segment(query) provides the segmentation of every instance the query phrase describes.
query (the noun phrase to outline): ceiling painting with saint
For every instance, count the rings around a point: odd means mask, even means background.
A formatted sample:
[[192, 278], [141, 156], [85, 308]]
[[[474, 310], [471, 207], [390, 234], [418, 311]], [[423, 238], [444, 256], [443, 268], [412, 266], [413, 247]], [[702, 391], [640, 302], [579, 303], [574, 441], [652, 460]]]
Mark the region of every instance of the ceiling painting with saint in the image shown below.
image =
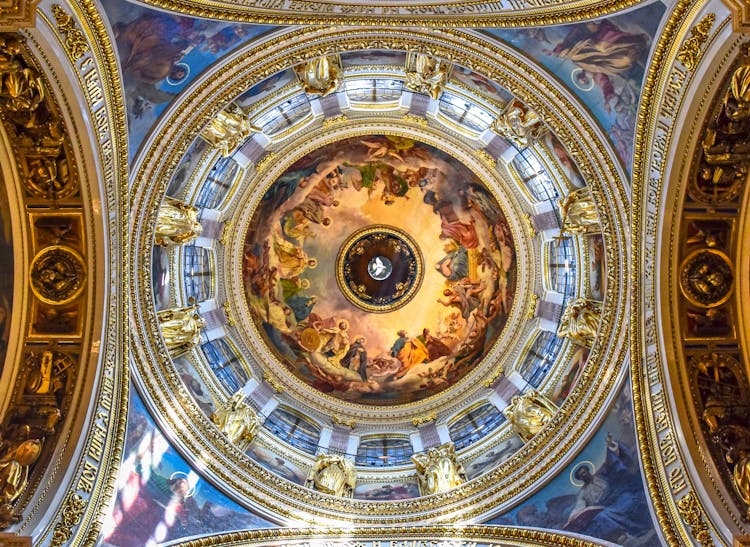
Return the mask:
[[300, 379], [323, 392], [343, 400], [371, 405], [391, 405], [417, 401], [446, 389], [457, 382], [485, 356], [504, 327], [513, 301], [516, 271], [514, 244], [508, 223], [492, 192], [466, 167], [447, 154], [427, 144], [403, 137], [370, 135], [337, 141], [296, 160], [265, 192], [256, 210], [246, 238], [243, 265], [245, 292], [253, 319], [280, 361]]

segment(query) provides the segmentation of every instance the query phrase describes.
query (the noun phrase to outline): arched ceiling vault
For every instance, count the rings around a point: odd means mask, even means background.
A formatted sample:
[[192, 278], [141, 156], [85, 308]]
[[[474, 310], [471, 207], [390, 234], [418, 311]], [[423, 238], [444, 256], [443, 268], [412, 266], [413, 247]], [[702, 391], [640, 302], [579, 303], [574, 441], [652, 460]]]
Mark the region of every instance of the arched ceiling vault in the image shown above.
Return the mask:
[[[0, 39], [0, 108], [3, 126], [2, 256], [12, 256], [14, 274], [0, 284], [5, 316], [0, 318], [0, 412], [0, 524], [5, 531], [30, 536], [39, 544], [141, 545], [147, 543], [290, 545], [427, 545], [726, 545], [748, 532], [750, 454], [747, 305], [749, 293], [747, 164], [750, 72], [740, 14], [718, 1], [643, 3], [627, 0], [563, 2], [339, 3], [154, 0], [135, 2], [14, 2], [0, 22], [37, 10], [28, 27]], [[407, 262], [416, 297], [376, 292]], [[356, 260], [370, 245], [379, 249], [365, 268]]]

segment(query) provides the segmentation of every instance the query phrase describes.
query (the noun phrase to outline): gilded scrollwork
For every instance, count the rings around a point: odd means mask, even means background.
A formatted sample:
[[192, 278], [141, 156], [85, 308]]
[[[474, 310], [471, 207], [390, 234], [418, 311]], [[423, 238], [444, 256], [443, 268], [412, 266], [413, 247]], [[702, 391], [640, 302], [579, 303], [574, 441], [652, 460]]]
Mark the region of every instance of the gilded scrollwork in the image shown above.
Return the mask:
[[677, 507], [680, 514], [685, 521], [691, 528], [691, 532], [694, 538], [699, 542], [702, 547], [713, 547], [714, 543], [704, 519], [704, 516], [698, 499], [693, 491], [692, 490], [677, 501]]
[[511, 403], [502, 411], [517, 434], [526, 442], [539, 433], [558, 411], [558, 407], [545, 395], [532, 388], [521, 395], [512, 396]]
[[539, 116], [532, 110], [517, 99], [513, 99], [508, 104], [504, 110], [492, 124], [491, 128], [518, 148], [525, 148], [532, 144], [542, 137], [547, 131], [546, 127]]
[[682, 45], [677, 55], [677, 59], [690, 71], [695, 69], [702, 55], [702, 48], [709, 36], [710, 31], [716, 19], [715, 14], [709, 13], [695, 26], [690, 30], [691, 34]]
[[342, 455], [334, 454], [319, 454], [307, 477], [306, 487], [328, 494], [340, 497], [352, 497], [356, 482], [356, 473], [354, 462], [350, 459]]
[[53, 4], [51, 8], [54, 16], [58, 25], [58, 30], [65, 35], [65, 46], [72, 59], [76, 61], [82, 57], [89, 49], [88, 44], [83, 34], [76, 24], [74, 19], [58, 4]]
[[416, 467], [420, 493], [424, 496], [432, 494], [444, 493], [466, 481], [467, 477], [463, 465], [457, 460], [454, 443], [450, 442], [439, 446], [430, 448], [425, 453], [415, 454], [411, 458]]

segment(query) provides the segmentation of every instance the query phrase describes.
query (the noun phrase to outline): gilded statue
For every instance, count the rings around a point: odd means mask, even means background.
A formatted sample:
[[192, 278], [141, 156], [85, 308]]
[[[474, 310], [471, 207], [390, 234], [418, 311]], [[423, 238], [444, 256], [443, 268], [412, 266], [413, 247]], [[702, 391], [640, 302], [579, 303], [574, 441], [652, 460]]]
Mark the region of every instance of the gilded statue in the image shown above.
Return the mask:
[[356, 481], [356, 473], [353, 461], [341, 455], [333, 454], [319, 454], [307, 477], [306, 486], [315, 490], [328, 494], [341, 497], [352, 497]]
[[411, 70], [407, 70], [406, 75], [405, 84], [408, 89], [421, 93], [428, 94], [433, 100], [438, 100], [442, 94], [448, 79], [451, 65], [445, 62], [421, 53], [416, 53], [407, 61], [407, 66], [411, 66]]
[[29, 439], [19, 443], [5, 443], [2, 447], [3, 451], [0, 457], [0, 529], [6, 528], [20, 519], [13, 512], [12, 503], [20, 496], [27, 484], [30, 466], [34, 464], [40, 456], [42, 443], [39, 439]]
[[750, 430], [740, 425], [728, 425], [722, 427], [714, 437], [714, 441], [724, 450], [726, 464], [730, 465], [733, 485], [739, 498], [746, 506], [745, 518], [750, 520]]
[[162, 246], [172, 246], [184, 244], [198, 237], [202, 231], [202, 227], [197, 218], [199, 209], [166, 195], [158, 213], [155, 231], [155, 244]]
[[599, 218], [589, 188], [581, 188], [570, 193], [564, 198], [559, 203], [562, 219], [562, 223], [561, 232], [572, 234], [586, 234], [600, 231], [599, 224]]
[[163, 310], [157, 312], [161, 332], [167, 347], [172, 357], [178, 357], [188, 352], [200, 343], [200, 330], [205, 327], [205, 321], [197, 312], [197, 305], [183, 308], [175, 308]]
[[561, 318], [557, 333], [557, 337], [567, 337], [577, 344], [584, 346], [590, 345], [596, 335], [600, 321], [601, 309], [601, 304], [597, 302], [583, 298], [578, 298], [568, 304]]
[[546, 132], [546, 128], [537, 114], [519, 101], [514, 98], [491, 126], [493, 130], [519, 148], [525, 148], [543, 136]]
[[736, 69], [733, 74], [730, 88], [724, 100], [724, 110], [727, 117], [733, 122], [740, 122], [750, 118], [750, 66], [743, 65]]
[[427, 495], [445, 492], [465, 482], [467, 478], [463, 465], [457, 460], [454, 443], [450, 442], [436, 447], [429, 448], [426, 453], [414, 454], [411, 458], [416, 467], [419, 487], [421, 495]]
[[343, 72], [340, 60], [337, 55], [319, 57], [303, 63], [294, 68], [306, 94], [325, 96], [337, 90], [343, 81]]
[[521, 395], [516, 395], [512, 397], [510, 405], [502, 411], [518, 435], [526, 442], [539, 433], [542, 429], [552, 418], [558, 410], [557, 406], [543, 394], [532, 388]]
[[234, 150], [239, 146], [253, 133], [262, 131], [261, 129], [252, 125], [243, 111], [238, 108], [229, 108], [219, 112], [208, 124], [201, 132], [200, 135], [205, 141], [222, 152], [222, 157], [229, 157]]
[[237, 391], [225, 404], [221, 406], [211, 415], [211, 419], [227, 437], [231, 443], [235, 444], [241, 441], [251, 442], [255, 436], [260, 425], [260, 422], [255, 412], [244, 400], [245, 394], [241, 391]]

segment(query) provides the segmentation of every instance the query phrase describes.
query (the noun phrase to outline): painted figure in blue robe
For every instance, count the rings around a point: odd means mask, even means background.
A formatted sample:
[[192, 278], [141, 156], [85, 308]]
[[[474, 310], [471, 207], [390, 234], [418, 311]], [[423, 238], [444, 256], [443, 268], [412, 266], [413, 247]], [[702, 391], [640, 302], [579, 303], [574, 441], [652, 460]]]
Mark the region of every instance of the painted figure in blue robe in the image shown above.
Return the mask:
[[629, 538], [640, 536], [651, 529], [651, 522], [636, 459], [631, 448], [620, 442], [615, 442], [609, 434], [606, 440], [607, 452], [605, 461], [594, 474], [586, 464], [579, 464], [573, 471], [573, 477], [582, 484], [575, 503], [564, 526], [565, 530], [576, 532], [618, 543], [622, 543]]

